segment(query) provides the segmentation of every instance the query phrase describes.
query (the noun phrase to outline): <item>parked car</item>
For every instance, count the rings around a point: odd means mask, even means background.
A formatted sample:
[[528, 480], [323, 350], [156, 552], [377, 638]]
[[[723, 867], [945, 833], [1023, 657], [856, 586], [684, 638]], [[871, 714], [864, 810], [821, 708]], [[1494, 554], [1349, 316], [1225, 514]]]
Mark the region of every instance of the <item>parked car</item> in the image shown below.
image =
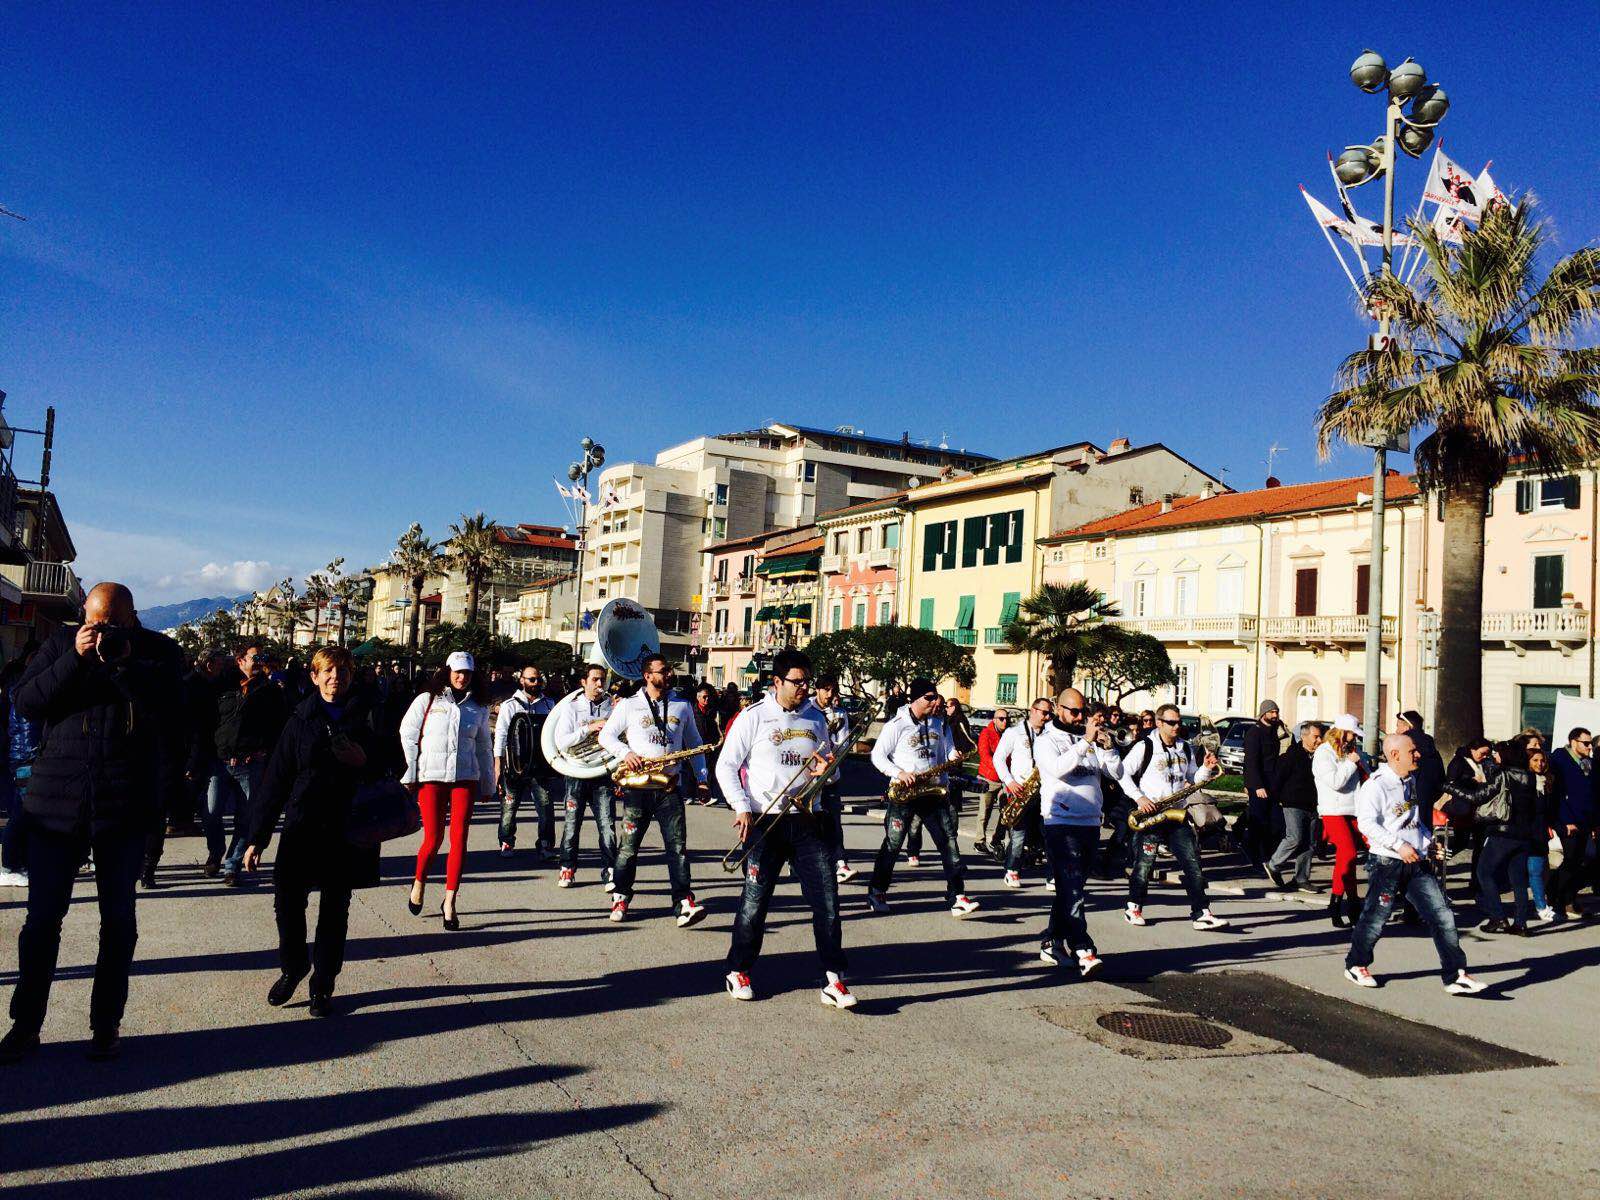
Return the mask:
[[1231, 724], [1223, 735], [1218, 755], [1219, 761], [1224, 771], [1233, 774], [1242, 774], [1244, 767], [1244, 738], [1252, 722], [1246, 719]]

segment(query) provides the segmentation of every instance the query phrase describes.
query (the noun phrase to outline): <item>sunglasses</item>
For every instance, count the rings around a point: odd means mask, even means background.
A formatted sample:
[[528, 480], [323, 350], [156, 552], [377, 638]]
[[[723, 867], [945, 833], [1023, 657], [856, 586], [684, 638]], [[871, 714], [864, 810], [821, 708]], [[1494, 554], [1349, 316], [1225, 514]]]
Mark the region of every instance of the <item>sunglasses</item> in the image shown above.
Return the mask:
[[1159, 724], [1170, 727], [1177, 727], [1181, 725], [1181, 720], [1163, 719], [1159, 719]]
[[1075, 714], [1083, 712], [1083, 708], [1069, 705], [1064, 703], [1059, 703], [1058, 707], [1064, 711], [1070, 713]]
[[931, 702], [940, 702], [943, 698], [936, 692], [934, 693], [928, 693], [922, 697], [923, 700]]

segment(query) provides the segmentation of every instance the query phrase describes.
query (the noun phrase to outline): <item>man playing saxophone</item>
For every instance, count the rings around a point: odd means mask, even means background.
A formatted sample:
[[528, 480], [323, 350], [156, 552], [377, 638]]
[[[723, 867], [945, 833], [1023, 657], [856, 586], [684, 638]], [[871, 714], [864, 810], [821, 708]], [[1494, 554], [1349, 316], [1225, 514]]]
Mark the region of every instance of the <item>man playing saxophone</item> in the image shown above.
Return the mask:
[[[1033, 701], [1025, 720], [1009, 728], [1002, 736], [993, 757], [996, 772], [1005, 788], [1000, 805], [1000, 826], [1005, 835], [1004, 849], [1005, 887], [1021, 889], [1020, 868], [1028, 831], [1036, 819], [1041, 780], [1037, 775], [1034, 751], [1036, 740], [1050, 720], [1053, 705], [1046, 696]], [[1012, 817], [1009, 827], [1005, 821], [1008, 815]]]
[[1085, 716], [1085, 699], [1075, 687], [1062, 691], [1056, 703], [1056, 718], [1036, 738], [1033, 750], [1041, 782], [1041, 809], [1046, 852], [1056, 887], [1050, 918], [1040, 947], [1040, 959], [1053, 966], [1065, 959], [1069, 950], [1075, 958], [1081, 975], [1086, 977], [1101, 965], [1085, 917], [1085, 883], [1098, 846], [1104, 802], [1102, 779], [1119, 777], [1123, 763], [1105, 741], [1099, 715]]
[[[561, 862], [558, 886], [566, 888], [574, 883], [581, 828], [586, 807], [592, 816], [600, 844], [603, 882], [609, 885], [614, 874], [617, 848], [612, 816], [611, 781], [604, 774], [593, 778], [566, 778], [565, 820], [561, 845]], [[606, 668], [591, 664], [582, 671], [582, 691], [562, 708], [554, 734], [555, 745], [562, 751], [570, 751], [589, 738], [597, 739], [611, 712], [613, 704], [605, 689]]]
[[936, 775], [919, 785], [918, 778], [960, 759], [942, 715], [942, 698], [929, 679], [916, 679], [911, 686], [908, 703], [886, 723], [873, 748], [870, 761], [892, 782], [886, 799], [885, 836], [875, 861], [867, 898], [874, 912], [888, 912], [886, 895], [911, 814], [921, 816], [941, 855], [946, 883], [946, 901], [953, 917], [962, 918], [977, 910], [978, 904], [964, 894], [963, 868], [956, 838], [956, 820], [947, 796], [947, 783]]
[[717, 779], [735, 814], [734, 823], [741, 846], [758, 837], [745, 862], [743, 895], [734, 923], [725, 984], [728, 994], [737, 1001], [755, 998], [749, 974], [761, 950], [768, 904], [785, 865], [792, 863], [811, 916], [815, 943], [826, 979], [820, 998], [825, 1005], [846, 1010], [857, 1003], [841, 976], [845, 966], [838, 906], [834, 823], [819, 794], [810, 811], [783, 810], [784, 803], [825, 775], [833, 764], [834, 745], [825, 715], [808, 701], [812, 670], [810, 659], [799, 650], [785, 649], [775, 655], [772, 692], [742, 713], [730, 729], [717, 764]]
[[[684, 799], [677, 787], [678, 764], [664, 768], [659, 781], [622, 789], [623, 817], [613, 882], [612, 922], [625, 920], [631, 900], [640, 844], [652, 821], [660, 825], [678, 927], [687, 927], [702, 919], [706, 910], [694, 900], [686, 848]], [[660, 652], [648, 654], [643, 661], [643, 686], [634, 695], [616, 702], [599, 735], [600, 744], [632, 773], [648, 768], [654, 759], [703, 746], [690, 704], [670, 697], [671, 669]], [[700, 794], [709, 794], [704, 756], [692, 758]]]

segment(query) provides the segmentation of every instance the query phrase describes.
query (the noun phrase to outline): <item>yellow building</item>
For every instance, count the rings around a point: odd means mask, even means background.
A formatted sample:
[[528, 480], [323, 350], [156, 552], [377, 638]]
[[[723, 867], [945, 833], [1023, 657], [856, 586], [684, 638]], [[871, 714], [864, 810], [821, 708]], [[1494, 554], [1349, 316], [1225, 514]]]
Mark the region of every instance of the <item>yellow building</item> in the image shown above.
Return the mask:
[[905, 532], [900, 551], [898, 612], [903, 620], [937, 632], [974, 652], [976, 680], [964, 697], [977, 706], [1023, 703], [1044, 684], [1044, 665], [1035, 654], [1018, 652], [1000, 634], [1022, 599], [1039, 589], [1043, 565], [1034, 543], [1053, 532], [1156, 498], [1220, 486], [1215, 478], [1160, 444], [1134, 448], [1121, 438], [1107, 452], [1084, 442], [1002, 462], [961, 478], [911, 488], [903, 500]]

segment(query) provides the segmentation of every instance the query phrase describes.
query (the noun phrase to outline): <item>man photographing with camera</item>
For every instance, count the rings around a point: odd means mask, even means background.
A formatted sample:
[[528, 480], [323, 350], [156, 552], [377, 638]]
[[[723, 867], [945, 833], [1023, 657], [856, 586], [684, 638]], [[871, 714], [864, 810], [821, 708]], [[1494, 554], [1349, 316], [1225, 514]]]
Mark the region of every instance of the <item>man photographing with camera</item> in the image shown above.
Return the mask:
[[159, 826], [183, 785], [186, 733], [181, 681], [183, 654], [174, 640], [140, 627], [130, 591], [119, 583], [100, 583], [91, 590], [84, 604], [85, 623], [56, 632], [33, 658], [16, 689], [14, 703], [21, 714], [42, 724], [43, 733], [24, 807], [29, 890], [26, 917], [19, 936], [17, 982], [10, 1001], [11, 1029], [0, 1042], [0, 1063], [16, 1062], [37, 1047], [56, 965], [62, 927], [78, 870], [93, 850], [102, 931], [90, 1007], [91, 1059], [115, 1058], [136, 939], [135, 898], [148, 835]]

